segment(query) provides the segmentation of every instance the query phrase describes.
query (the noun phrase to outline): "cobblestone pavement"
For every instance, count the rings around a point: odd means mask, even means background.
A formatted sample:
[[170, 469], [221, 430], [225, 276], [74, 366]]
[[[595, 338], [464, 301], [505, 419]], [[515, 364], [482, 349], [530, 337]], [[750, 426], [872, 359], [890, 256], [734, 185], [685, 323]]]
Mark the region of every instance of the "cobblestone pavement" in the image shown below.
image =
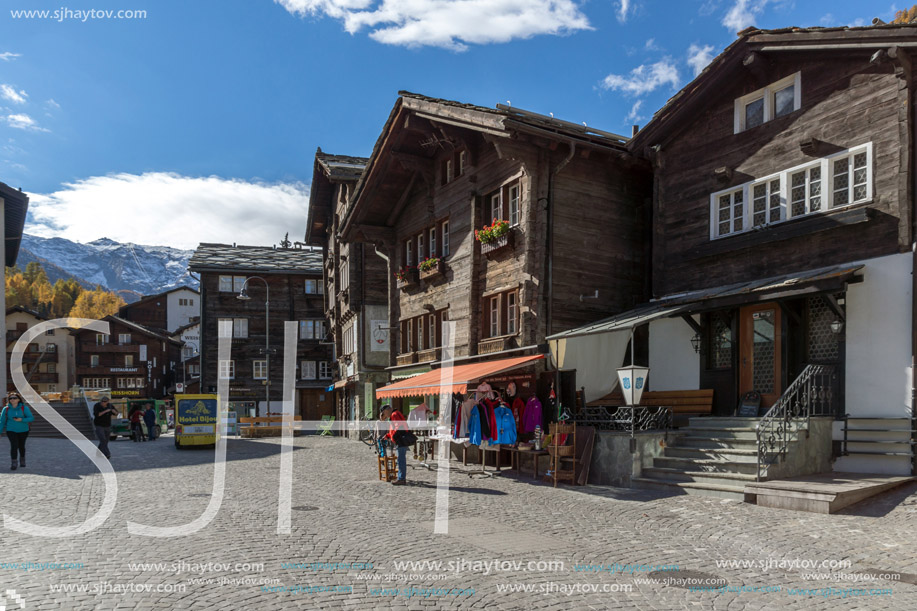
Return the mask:
[[[462, 474], [460, 465], [452, 462], [449, 534], [433, 535], [436, 473], [421, 468], [410, 458], [410, 486], [397, 487], [377, 481], [374, 454], [361, 443], [334, 438], [304, 437], [295, 439], [292, 535], [276, 534], [280, 440], [229, 440], [226, 495], [215, 521], [194, 535], [181, 538], [150, 538], [128, 534], [126, 521], [163, 526], [188, 523], [205, 511], [212, 481], [212, 450], [176, 451], [169, 436], [144, 445], [121, 441], [111, 444], [119, 483], [118, 503], [107, 523], [89, 534], [63, 539], [31, 537], [5, 529], [0, 536], [0, 606], [8, 609], [377, 609], [487, 608], [492, 609], [917, 609], [917, 486], [908, 486], [830, 516], [773, 510], [726, 500], [603, 487], [556, 488], [508, 475], [492, 478]], [[28, 469], [0, 472], [0, 505], [4, 514], [46, 525], [77, 524], [100, 508], [104, 489], [101, 477], [75, 447], [65, 440], [30, 439]], [[679, 580], [712, 579], [715, 591], [691, 591]], [[893, 575], [867, 582], [857, 581], [864, 573]]]

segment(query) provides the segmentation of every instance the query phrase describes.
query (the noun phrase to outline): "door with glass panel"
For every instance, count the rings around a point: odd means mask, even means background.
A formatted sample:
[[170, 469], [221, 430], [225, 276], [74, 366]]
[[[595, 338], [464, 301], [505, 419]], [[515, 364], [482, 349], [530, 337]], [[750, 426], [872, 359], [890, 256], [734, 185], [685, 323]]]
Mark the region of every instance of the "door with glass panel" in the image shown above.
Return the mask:
[[762, 398], [762, 407], [771, 407], [782, 394], [781, 379], [781, 339], [782, 325], [780, 308], [776, 303], [743, 307], [740, 312], [740, 323], [739, 386], [741, 395], [753, 390], [759, 392]]

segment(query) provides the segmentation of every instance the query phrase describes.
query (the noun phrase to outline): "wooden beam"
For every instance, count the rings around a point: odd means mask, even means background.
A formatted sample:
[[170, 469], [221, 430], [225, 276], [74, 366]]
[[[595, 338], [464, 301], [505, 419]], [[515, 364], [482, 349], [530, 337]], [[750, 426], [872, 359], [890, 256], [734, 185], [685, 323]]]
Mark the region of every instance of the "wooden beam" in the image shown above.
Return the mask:
[[356, 224], [350, 229], [353, 233], [353, 241], [357, 242], [378, 244], [384, 250], [389, 250], [389, 247], [395, 245], [395, 235], [394, 228], [376, 225], [360, 224]]
[[831, 293], [827, 293], [821, 296], [825, 299], [828, 306], [832, 311], [842, 322], [846, 322], [846, 317], [845, 313], [838, 303], [835, 297]]
[[414, 172], [408, 184], [386, 221], [386, 226], [394, 226], [398, 218], [402, 212], [408, 201], [410, 194], [413, 189], [419, 173]]
[[800, 316], [794, 311], [788, 307], [785, 299], [778, 299], [777, 302], [780, 306], [783, 313], [786, 317], [790, 318], [799, 325], [802, 326], [803, 322]]
[[702, 334], [702, 328], [700, 324], [695, 321], [691, 315], [687, 314], [683, 314], [681, 317], [691, 328], [693, 330], [698, 334]]

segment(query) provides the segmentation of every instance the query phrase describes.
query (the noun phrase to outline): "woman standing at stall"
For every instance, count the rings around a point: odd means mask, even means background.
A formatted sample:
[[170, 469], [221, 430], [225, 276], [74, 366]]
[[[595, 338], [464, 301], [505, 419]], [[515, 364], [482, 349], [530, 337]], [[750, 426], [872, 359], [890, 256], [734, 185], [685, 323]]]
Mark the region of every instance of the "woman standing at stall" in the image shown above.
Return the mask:
[[17, 393], [11, 393], [0, 415], [0, 433], [5, 431], [11, 446], [11, 470], [17, 470], [17, 454], [18, 456], [18, 467], [25, 468], [25, 447], [30, 427], [29, 423], [35, 420], [28, 406], [22, 403]]

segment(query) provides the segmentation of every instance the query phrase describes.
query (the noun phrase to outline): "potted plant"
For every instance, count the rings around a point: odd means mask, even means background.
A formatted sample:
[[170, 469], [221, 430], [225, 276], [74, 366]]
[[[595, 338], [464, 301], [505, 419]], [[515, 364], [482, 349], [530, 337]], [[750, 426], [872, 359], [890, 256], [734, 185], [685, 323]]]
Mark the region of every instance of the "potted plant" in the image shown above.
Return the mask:
[[492, 225], [486, 225], [481, 229], [475, 231], [475, 239], [482, 244], [482, 253], [490, 253], [505, 247], [510, 247], [513, 245], [512, 238], [509, 222], [504, 220], [492, 219]]
[[397, 270], [394, 274], [398, 288], [401, 288], [409, 286], [415, 283], [417, 279], [417, 268], [408, 266], [406, 266]]
[[418, 267], [420, 278], [425, 279], [444, 273], [444, 261], [439, 257], [429, 257], [420, 262]]

